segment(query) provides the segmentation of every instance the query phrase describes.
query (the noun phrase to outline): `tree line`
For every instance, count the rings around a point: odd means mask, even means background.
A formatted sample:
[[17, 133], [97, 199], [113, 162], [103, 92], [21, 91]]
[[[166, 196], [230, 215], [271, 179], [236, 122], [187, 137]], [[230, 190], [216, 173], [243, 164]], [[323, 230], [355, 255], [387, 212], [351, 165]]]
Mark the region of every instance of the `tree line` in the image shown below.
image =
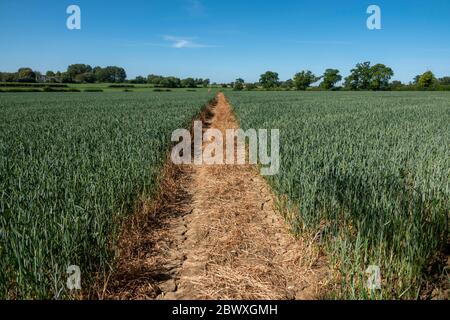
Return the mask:
[[[252, 90], [256, 89], [273, 90], [306, 90], [310, 88], [317, 90], [439, 90], [450, 90], [450, 76], [437, 79], [433, 73], [429, 71], [415, 77], [412, 82], [405, 84], [399, 81], [390, 81], [395, 74], [390, 67], [380, 63], [373, 65], [369, 62], [363, 62], [356, 65], [350, 72], [349, 76], [343, 78], [338, 69], [326, 69], [322, 75], [318, 76], [309, 70], [305, 70], [297, 73], [292, 78], [285, 81], [280, 81], [278, 73], [273, 71], [268, 71], [261, 75], [258, 83], [246, 83], [241, 77], [229, 84], [221, 84], [222, 87], [231, 87], [235, 90]], [[172, 88], [187, 88], [208, 87], [212, 84], [209, 79], [195, 78], [190, 78], [181, 79], [176, 77], [151, 74], [146, 77], [141, 76], [128, 80], [124, 68], [113, 66], [101, 67], [97, 66], [93, 68], [86, 64], [73, 64], [68, 66], [66, 71], [62, 72], [47, 71], [44, 75], [29, 68], [21, 68], [16, 72], [11, 73], [5, 72], [0, 72], [0, 82], [48, 83], [119, 83], [148, 84], [155, 87]], [[311, 88], [314, 83], [319, 83], [317, 87]], [[218, 86], [214, 82], [212, 86]]]
[[52, 83], [121, 83], [125, 82], [127, 75], [123, 68], [115, 66], [108, 66], [103, 68], [98, 66], [93, 68], [89, 65], [83, 64], [73, 64], [68, 66], [67, 70], [63, 72], [48, 71], [44, 74], [41, 73], [30, 68], [20, 68], [17, 72], [11, 73], [4, 72], [0, 74], [0, 81], [5, 82], [16, 82], [35, 83], [37, 82]]
[[[311, 87], [314, 83], [320, 82], [315, 89], [322, 90], [372, 90], [376, 91], [395, 90], [450, 90], [450, 77], [445, 77], [437, 79], [432, 71], [427, 71], [421, 75], [417, 75], [412, 82], [405, 84], [399, 81], [390, 81], [394, 75], [393, 69], [383, 64], [376, 64], [372, 66], [370, 62], [363, 62], [356, 65], [351, 71], [349, 77], [343, 78], [338, 69], [326, 69], [322, 76], [316, 76], [311, 70], [306, 70], [296, 73], [293, 78], [285, 81], [280, 81], [278, 73], [269, 70], [260, 76], [259, 82], [255, 83], [247, 83], [241, 78], [236, 79], [236, 81], [228, 85], [235, 90], [253, 90], [258, 87], [267, 90], [274, 90], [281, 89], [290, 90], [294, 89], [299, 90], [306, 90]], [[337, 85], [343, 80], [342, 86]]]
[[126, 72], [123, 68], [115, 66], [108, 66], [103, 68], [98, 66], [93, 68], [89, 65], [85, 64], [73, 64], [68, 66], [66, 71], [62, 72], [47, 71], [45, 74], [35, 71], [30, 68], [21, 68], [16, 72], [11, 73], [5, 72], [0, 72], [0, 82], [7, 82], [32, 83], [119, 83], [146, 84], [150, 84], [156, 87], [175, 88], [196, 88], [199, 86], [206, 87], [210, 85], [210, 79], [194, 78], [181, 79], [176, 77], [166, 77], [152, 74], [146, 77], [139, 76], [131, 80], [127, 80], [127, 76]]
[[[194, 78], [196, 79], [190, 77], [185, 79], [181, 79], [176, 77], [165, 77], [160, 75], [156, 75], [150, 74], [147, 78], [141, 77], [138, 77], [134, 80], [129, 81], [132, 83], [142, 83], [141, 84], [145, 83], [150, 84], [156, 87], [173, 88], [189, 88], [206, 87], [210, 86], [210, 79]], [[137, 80], [139, 78], [139, 82]]]

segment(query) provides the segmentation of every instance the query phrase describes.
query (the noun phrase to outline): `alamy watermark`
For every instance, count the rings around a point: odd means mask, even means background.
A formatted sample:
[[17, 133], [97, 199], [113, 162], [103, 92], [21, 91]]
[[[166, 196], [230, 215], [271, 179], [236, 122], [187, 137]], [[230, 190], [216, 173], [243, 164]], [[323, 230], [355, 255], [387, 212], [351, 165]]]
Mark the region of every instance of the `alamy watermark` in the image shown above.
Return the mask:
[[269, 146], [269, 135], [267, 129], [249, 129], [245, 131], [241, 129], [226, 129], [224, 138], [222, 131], [215, 129], [208, 129], [203, 134], [203, 125], [201, 121], [195, 121], [193, 131], [194, 135], [193, 139], [189, 130], [183, 129], [178, 129], [173, 132], [172, 137], [172, 142], [178, 142], [172, 150], [171, 159], [174, 164], [180, 165], [184, 164], [205, 165], [245, 165], [243, 164], [261, 165], [261, 175], [266, 176], [270, 176], [278, 174], [280, 167], [280, 132], [277, 128], [270, 131], [270, 149]]
[[71, 5], [67, 7], [66, 12], [69, 16], [66, 21], [66, 25], [69, 30], [80, 30], [81, 28], [81, 10], [79, 6], [77, 5]]
[[367, 14], [371, 14], [370, 15], [367, 20], [366, 24], [368, 29], [371, 30], [381, 30], [382, 26], [381, 25], [381, 8], [377, 5], [370, 5], [367, 9]]
[[368, 274], [367, 283], [367, 289], [371, 291], [380, 290], [381, 288], [381, 270], [379, 266], [375, 265], [370, 265], [366, 271], [367, 276]]
[[[381, 10], [380, 6], [372, 4], [372, 5], [368, 6], [366, 13], [370, 15], [367, 19], [366, 25], [369, 30], [382, 30], [381, 19]], [[81, 8], [77, 5], [71, 5], [67, 7], [66, 12], [69, 16], [66, 21], [66, 25], [69, 30], [81, 30]]]
[[79, 266], [73, 265], [69, 265], [66, 271], [68, 275], [67, 281], [66, 283], [67, 287], [70, 291], [77, 290], [81, 290], [81, 271]]

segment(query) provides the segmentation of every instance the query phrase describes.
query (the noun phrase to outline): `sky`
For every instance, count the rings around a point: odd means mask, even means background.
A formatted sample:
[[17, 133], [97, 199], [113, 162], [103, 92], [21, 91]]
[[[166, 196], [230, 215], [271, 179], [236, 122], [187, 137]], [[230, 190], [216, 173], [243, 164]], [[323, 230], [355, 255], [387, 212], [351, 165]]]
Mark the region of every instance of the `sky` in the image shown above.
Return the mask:
[[[288, 79], [301, 70], [310, 70], [319, 75], [327, 68], [338, 68], [345, 77], [357, 62], [385, 63], [395, 71], [394, 79], [409, 82], [416, 75], [431, 69], [438, 77], [450, 75], [450, 0], [310, 0], [226, 0], [131, 0], [125, 1], [103, 0], [0, 0], [0, 70], [12, 72], [21, 67], [29, 67], [44, 72], [48, 70], [63, 71], [72, 63], [84, 63], [93, 66], [117, 65], [125, 68], [130, 79], [138, 75], [159, 74], [168, 76], [209, 78], [214, 82], [230, 82], [239, 77], [249, 81], [257, 81], [263, 72], [270, 70], [278, 72], [282, 80]], [[369, 30], [366, 25], [368, 6], [373, 4], [381, 8], [382, 30]], [[69, 15], [65, 12], [69, 5], [78, 5], [81, 10], [81, 30], [69, 30], [65, 24]]]

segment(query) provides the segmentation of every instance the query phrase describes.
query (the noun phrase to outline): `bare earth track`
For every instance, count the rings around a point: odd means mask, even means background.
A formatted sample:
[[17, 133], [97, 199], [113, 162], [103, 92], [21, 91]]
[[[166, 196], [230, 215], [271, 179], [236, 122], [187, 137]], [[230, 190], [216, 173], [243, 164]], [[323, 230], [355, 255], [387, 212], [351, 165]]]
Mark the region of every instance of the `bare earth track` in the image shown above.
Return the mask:
[[[328, 279], [326, 264], [314, 244], [293, 237], [283, 218], [274, 210], [274, 198], [264, 179], [258, 173], [258, 169], [251, 165], [179, 166], [168, 165], [162, 183], [162, 192], [159, 200], [149, 205], [144, 204], [137, 214], [128, 221], [120, 241], [118, 269], [108, 282], [100, 297], [108, 299], [275, 299], [315, 299], [320, 297]], [[221, 92], [216, 99], [202, 115], [203, 125], [222, 130], [239, 127], [231, 108]]]

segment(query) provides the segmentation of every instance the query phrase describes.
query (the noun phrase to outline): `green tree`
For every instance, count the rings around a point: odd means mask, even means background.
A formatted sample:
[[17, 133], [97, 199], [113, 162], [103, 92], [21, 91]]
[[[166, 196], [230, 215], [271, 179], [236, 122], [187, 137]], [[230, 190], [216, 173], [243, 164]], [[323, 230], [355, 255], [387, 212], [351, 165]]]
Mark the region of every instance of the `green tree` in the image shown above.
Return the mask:
[[210, 86], [210, 79], [204, 79], [201, 84], [205, 89], [207, 87]]
[[431, 88], [436, 83], [436, 79], [434, 75], [431, 71], [428, 71], [426, 72], [420, 76], [418, 83], [420, 87], [425, 88]]
[[296, 74], [295, 75], [293, 79], [294, 84], [296, 89], [299, 90], [305, 90], [313, 83], [319, 80], [321, 78], [316, 77], [312, 72], [308, 70], [309, 71], [302, 71]]
[[62, 74], [61, 72], [60, 81], [63, 83], [68, 83], [73, 82], [72, 78], [66, 73], [68, 72], [63, 72]]
[[93, 72], [85, 72], [87, 73], [80, 74], [75, 76], [74, 81], [78, 83], [94, 83], [96, 80], [96, 78]]
[[2, 74], [2, 77], [1, 81], [4, 82], [13, 82], [17, 81], [17, 74], [15, 73], [6, 72]]
[[393, 70], [383, 64], [377, 64], [370, 68], [370, 74], [371, 78], [370, 83], [370, 89], [375, 90], [385, 90], [389, 89], [389, 81], [392, 77], [394, 74]]
[[102, 83], [112, 82], [110, 79], [108, 71], [106, 68], [97, 67], [95, 68], [94, 69], [94, 74], [97, 82]]
[[295, 87], [294, 82], [292, 79], [287, 79], [289, 80], [284, 81], [281, 83], [281, 87], [287, 89], [291, 89]]
[[159, 85], [165, 88], [180, 88], [181, 86], [181, 81], [179, 78], [173, 77], [164, 77]]
[[147, 83], [147, 79], [141, 76], [137, 76], [136, 78], [130, 81], [130, 83], [137, 84], [145, 84]]
[[398, 90], [403, 87], [404, 87], [404, 84], [400, 81], [397, 80], [393, 81], [390, 85], [390, 89], [393, 90]]
[[416, 75], [418, 76], [415, 76], [412, 83], [416, 85], [420, 84], [419, 83], [419, 82], [421, 75]]
[[351, 70], [351, 74], [345, 79], [345, 88], [352, 90], [362, 90], [370, 88], [371, 78], [371, 69], [370, 62], [365, 62], [363, 63], [358, 63], [355, 68]]
[[196, 79], [191, 78], [187, 78], [182, 80], [181, 81], [181, 86], [185, 88], [196, 88], [199, 81], [194, 80]]
[[162, 80], [163, 82], [164, 77], [159, 75], [150, 74], [147, 78], [147, 83], [152, 85], [157, 86], [161, 85]]
[[92, 72], [92, 68], [90, 65], [82, 64], [71, 64], [73, 65], [69, 65], [66, 72], [67, 76], [70, 80], [70, 82], [76, 81], [76, 77], [82, 74]]
[[97, 81], [103, 83], [121, 83], [125, 82], [127, 76], [125, 70], [122, 68], [115, 66], [108, 66], [104, 68], [98, 67], [94, 68], [94, 74]]
[[254, 83], [247, 83], [245, 84], [245, 88], [247, 91], [251, 91], [256, 89], [257, 87], [258, 86]]
[[259, 81], [262, 86], [266, 89], [270, 89], [275, 88], [279, 86], [279, 77], [278, 73], [270, 71], [268, 71], [266, 72], [260, 76], [260, 80]]
[[115, 66], [111, 66], [113, 67], [108, 67], [112, 75], [113, 81], [113, 82], [118, 83], [124, 83], [127, 77], [126, 71], [123, 68]]
[[333, 89], [338, 82], [342, 80], [342, 76], [339, 74], [339, 70], [335, 69], [326, 69], [323, 75], [323, 80], [319, 87], [321, 87], [328, 90]]
[[244, 89], [244, 85], [245, 83], [244, 79], [240, 78], [236, 79], [236, 80], [233, 85], [233, 90], [238, 91], [242, 91]]
[[17, 81], [20, 82], [35, 82], [36, 80], [36, 73], [30, 68], [20, 68], [17, 73]]
[[443, 77], [439, 79], [440, 84], [445, 85], [450, 85], [450, 76], [445, 76], [447, 77]]

